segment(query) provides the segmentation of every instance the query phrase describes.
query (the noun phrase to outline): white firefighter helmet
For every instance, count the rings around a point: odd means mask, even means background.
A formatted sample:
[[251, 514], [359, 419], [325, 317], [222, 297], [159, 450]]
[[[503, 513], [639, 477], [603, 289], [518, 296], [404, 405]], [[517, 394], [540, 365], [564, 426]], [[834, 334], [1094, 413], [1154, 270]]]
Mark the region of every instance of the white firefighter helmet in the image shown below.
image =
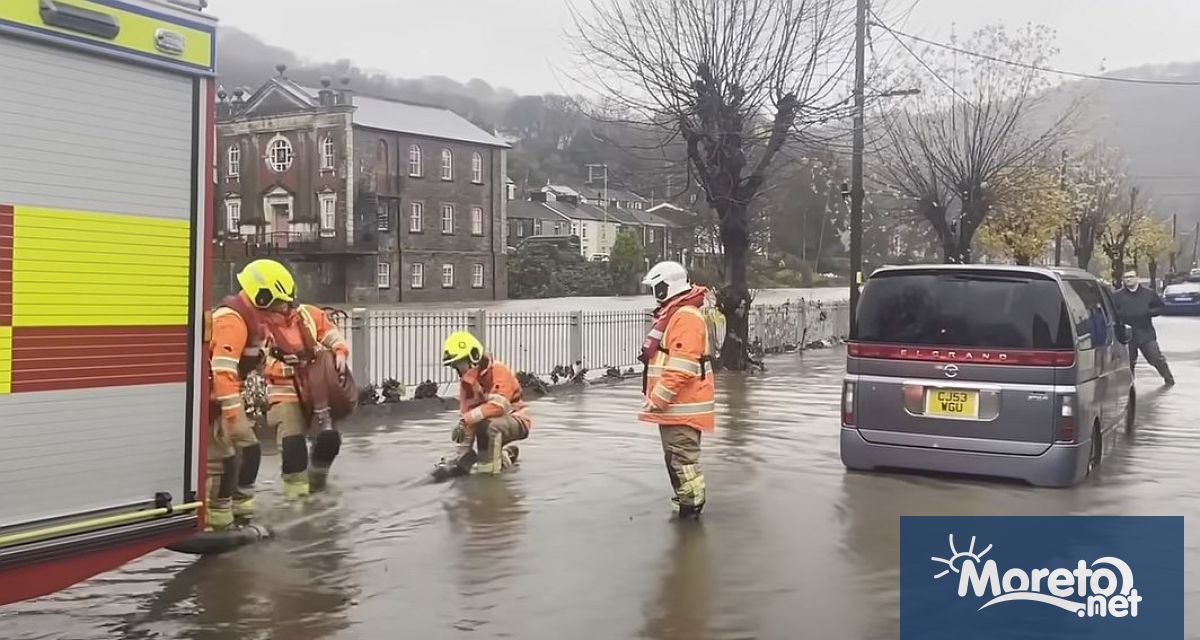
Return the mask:
[[682, 264], [672, 261], [662, 261], [651, 268], [642, 281], [642, 284], [649, 287], [657, 301], [662, 302], [690, 290], [691, 286], [688, 280], [688, 274], [686, 269]]

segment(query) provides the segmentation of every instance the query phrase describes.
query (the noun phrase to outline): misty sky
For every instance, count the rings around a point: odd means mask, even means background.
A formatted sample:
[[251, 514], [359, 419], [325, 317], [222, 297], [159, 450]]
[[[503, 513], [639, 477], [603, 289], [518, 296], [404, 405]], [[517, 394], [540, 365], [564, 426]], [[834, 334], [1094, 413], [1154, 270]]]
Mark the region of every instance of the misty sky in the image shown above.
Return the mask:
[[[524, 93], [556, 92], [572, 86], [562, 73], [572, 65], [563, 33], [571, 24], [565, 0], [210, 0], [210, 12], [224, 22], [263, 38], [268, 44], [285, 47], [313, 60], [349, 58], [362, 68], [382, 70], [401, 77], [444, 75], [462, 81], [475, 77]], [[918, 0], [902, 30], [943, 42], [953, 27], [962, 34], [988, 23], [1003, 22], [1015, 27], [1033, 21], [1057, 29], [1060, 53], [1053, 66], [1074, 71], [1095, 72], [1103, 65], [1110, 70], [1150, 63], [1200, 60], [1200, 0]], [[904, 14], [914, 0], [890, 0], [890, 15]], [[877, 42], [890, 36], [876, 32]]]

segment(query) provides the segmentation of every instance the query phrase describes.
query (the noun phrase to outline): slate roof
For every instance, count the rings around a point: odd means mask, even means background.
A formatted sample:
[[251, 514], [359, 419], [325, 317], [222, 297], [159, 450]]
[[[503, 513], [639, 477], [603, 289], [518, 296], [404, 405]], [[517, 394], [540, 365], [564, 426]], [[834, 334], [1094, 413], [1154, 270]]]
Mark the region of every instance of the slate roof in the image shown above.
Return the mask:
[[[355, 108], [354, 121], [355, 125], [376, 129], [433, 138], [471, 143], [510, 149], [511, 145], [474, 124], [465, 118], [446, 108], [377, 98], [355, 94], [353, 100]], [[301, 86], [286, 80], [278, 83], [293, 94], [297, 90], [304, 92], [310, 104], [317, 105], [319, 89]]]
[[553, 210], [543, 205], [543, 203], [523, 200], [510, 200], [507, 204], [507, 215], [508, 219], [545, 220], [561, 222], [565, 222], [564, 217]]

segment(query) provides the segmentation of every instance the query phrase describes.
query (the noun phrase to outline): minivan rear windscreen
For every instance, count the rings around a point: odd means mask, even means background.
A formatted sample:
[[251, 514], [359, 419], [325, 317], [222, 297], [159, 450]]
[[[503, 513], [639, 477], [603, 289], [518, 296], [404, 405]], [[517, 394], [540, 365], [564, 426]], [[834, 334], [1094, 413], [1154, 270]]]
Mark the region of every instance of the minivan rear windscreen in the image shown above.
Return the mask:
[[858, 342], [903, 345], [1046, 350], [1074, 348], [1074, 340], [1065, 303], [1058, 282], [1049, 279], [1020, 273], [944, 271], [904, 271], [874, 275], [863, 287], [854, 339]]

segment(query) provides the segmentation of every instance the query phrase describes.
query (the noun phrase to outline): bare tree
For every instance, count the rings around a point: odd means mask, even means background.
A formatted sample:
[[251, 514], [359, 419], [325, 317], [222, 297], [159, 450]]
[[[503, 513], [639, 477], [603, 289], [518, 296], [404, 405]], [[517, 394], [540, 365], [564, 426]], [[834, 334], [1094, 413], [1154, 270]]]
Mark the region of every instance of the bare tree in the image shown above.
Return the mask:
[[606, 99], [606, 108], [598, 117], [616, 117], [658, 131], [664, 146], [682, 140], [690, 176], [702, 189], [707, 202], [717, 214], [724, 255], [724, 286], [719, 288], [718, 300], [727, 318], [727, 335], [719, 361], [724, 368], [743, 369], [748, 363], [748, 265], [750, 257], [752, 207], [784, 145], [845, 104], [831, 99], [849, 67], [853, 29], [853, 4], [838, 0], [586, 0], [586, 12], [572, 7], [575, 31], [572, 41], [587, 72], [585, 82]]
[[[1099, 243], [1110, 263], [1112, 283], [1119, 283], [1130, 255], [1131, 244], [1140, 221], [1146, 215], [1144, 210], [1138, 209], [1137, 200], [1140, 189], [1135, 186], [1130, 188], [1128, 207], [1119, 209], [1107, 220], [1099, 238]], [[1132, 264], [1136, 269], [1136, 261]]]
[[905, 109], [884, 117], [891, 148], [882, 149], [875, 177], [899, 197], [907, 198], [938, 235], [946, 262], [971, 262], [971, 243], [987, 216], [998, 203], [1000, 185], [1008, 174], [1038, 165], [1065, 139], [1078, 109], [1074, 101], [1061, 113], [1051, 116], [1044, 107], [1048, 83], [1043, 74], [1029, 67], [1043, 63], [1055, 53], [1048, 28], [1032, 25], [1012, 35], [1000, 25], [979, 30], [960, 47], [930, 48], [919, 54], [909, 49], [922, 76], [920, 98], [904, 101]]
[[1067, 171], [1067, 191], [1072, 210], [1071, 219], [1067, 226], [1067, 235], [1073, 247], [1078, 267], [1086, 270], [1090, 267], [1096, 246], [1110, 219], [1119, 209], [1123, 200], [1121, 193], [1124, 178], [1116, 152], [1097, 143], [1084, 154], [1080, 161], [1069, 164]]

